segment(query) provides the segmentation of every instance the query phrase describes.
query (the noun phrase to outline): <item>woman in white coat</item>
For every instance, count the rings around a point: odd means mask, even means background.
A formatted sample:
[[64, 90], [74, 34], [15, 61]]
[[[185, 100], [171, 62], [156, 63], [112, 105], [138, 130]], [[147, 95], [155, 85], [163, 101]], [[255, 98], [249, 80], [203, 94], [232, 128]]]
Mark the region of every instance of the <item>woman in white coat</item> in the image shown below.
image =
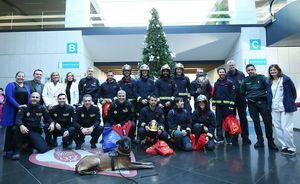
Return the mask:
[[50, 110], [53, 106], [58, 104], [57, 100], [57, 96], [62, 93], [65, 93], [64, 86], [59, 80], [60, 80], [60, 76], [58, 72], [52, 72], [50, 76], [51, 80], [52, 81], [47, 82], [44, 87], [42, 94], [42, 97], [45, 104], [48, 110]]
[[75, 78], [73, 73], [72, 72], [68, 72], [66, 75], [64, 87], [65, 93], [67, 97], [67, 100], [68, 104], [73, 105], [77, 105], [79, 102], [79, 94], [78, 85]]

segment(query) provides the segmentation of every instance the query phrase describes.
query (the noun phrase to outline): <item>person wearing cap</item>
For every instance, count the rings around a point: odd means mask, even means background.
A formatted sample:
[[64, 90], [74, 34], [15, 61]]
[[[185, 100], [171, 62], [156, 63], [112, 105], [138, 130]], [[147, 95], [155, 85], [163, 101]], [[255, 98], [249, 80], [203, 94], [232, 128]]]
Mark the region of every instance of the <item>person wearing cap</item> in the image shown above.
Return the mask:
[[183, 98], [184, 102], [184, 107], [190, 114], [192, 110], [189, 100], [190, 102], [190, 92], [189, 94], [190, 86], [190, 81], [188, 77], [184, 75], [184, 65], [180, 63], [176, 63], [175, 66], [174, 74], [172, 78], [177, 86], [178, 94], [178, 96]]
[[192, 146], [191, 141], [189, 135], [191, 132], [191, 122], [190, 113], [185, 109], [184, 108], [184, 102], [182, 98], [180, 97], [176, 97], [175, 100], [175, 104], [174, 108], [170, 110], [167, 117], [167, 121], [169, 125], [169, 133], [172, 138], [174, 142], [176, 147], [185, 151], [192, 151]]
[[152, 94], [149, 98], [149, 105], [143, 108], [140, 113], [139, 119], [139, 123], [138, 128], [139, 126], [138, 133], [139, 137], [143, 144], [151, 146], [153, 144], [154, 144], [157, 139], [164, 140], [166, 143], [168, 140], [168, 134], [166, 130], [165, 132], [165, 120], [164, 116], [163, 111], [157, 104], [158, 104], [157, 97], [153, 95]]
[[211, 91], [212, 93], [212, 87], [209, 80], [208, 79], [203, 69], [204, 68], [198, 68], [196, 74], [196, 79], [191, 82], [190, 89], [190, 93], [192, 97], [193, 95], [194, 101], [194, 107], [195, 109], [199, 107], [196, 105], [196, 101], [197, 97], [201, 94], [206, 96], [208, 100], [210, 100], [212, 96]]
[[207, 151], [208, 150], [212, 150], [215, 148], [213, 136], [215, 131], [216, 123], [215, 114], [211, 110], [206, 96], [204, 95], [199, 95], [196, 100], [196, 102], [199, 108], [198, 108], [193, 112], [191, 117], [192, 119], [192, 131], [195, 135], [195, 140], [198, 140], [201, 134], [206, 133], [208, 134], [209, 140], [205, 147]]
[[155, 94], [159, 99], [160, 101], [159, 106], [163, 109], [165, 117], [167, 116], [169, 111], [171, 108], [171, 106], [172, 102], [177, 95], [178, 94], [177, 89], [176, 83], [172, 80], [170, 70], [171, 72], [171, 70], [168, 64], [166, 64], [161, 67], [161, 74], [160, 78], [155, 81]]
[[154, 81], [153, 80], [149, 78], [149, 66], [145, 64], [142, 64], [139, 69], [140, 78], [136, 81], [136, 88], [137, 102], [136, 113], [139, 114], [140, 110], [148, 105], [148, 97], [154, 93], [155, 89]]
[[91, 67], [90, 66], [87, 70], [86, 74], [87, 76], [79, 81], [78, 87], [79, 95], [79, 102], [77, 103], [81, 104], [83, 99], [83, 96], [86, 94], [88, 94], [92, 96], [93, 102], [96, 106], [97, 105], [99, 96], [99, 93], [100, 83], [98, 79], [94, 77], [94, 69]]
[[[224, 141], [223, 130], [222, 126], [223, 120], [229, 115], [234, 113], [235, 92], [236, 93], [235, 87], [232, 81], [228, 80], [225, 75], [226, 73], [226, 69], [224, 68], [218, 68], [217, 71], [219, 78], [214, 84], [214, 93], [212, 99], [212, 105], [213, 107], [216, 111], [216, 135], [217, 135], [216, 139], [216, 143], [223, 143]], [[225, 131], [225, 136], [227, 144], [232, 144], [232, 136], [230, 135], [228, 131]]]
[[[104, 107], [106, 103], [111, 104], [114, 99], [116, 98], [117, 94], [117, 93], [120, 89], [120, 85], [118, 84], [114, 78], [114, 74], [112, 71], [108, 71], [107, 74], [107, 78], [105, 82], [101, 84], [99, 92], [100, 92], [100, 100], [99, 100], [103, 108]], [[106, 123], [108, 117], [104, 115], [108, 113], [106, 112], [102, 112], [103, 116], [103, 122]]]
[[125, 124], [126, 123], [131, 122], [131, 126], [129, 131], [129, 135], [126, 136], [129, 136], [133, 141], [135, 137], [135, 135], [136, 125], [133, 120], [135, 115], [134, 108], [132, 104], [132, 103], [127, 100], [126, 99], [126, 92], [123, 90], [119, 90], [117, 93], [117, 99], [111, 103], [108, 113], [108, 119], [104, 126], [107, 127], [112, 127], [113, 125], [122, 126], [122, 128]]
[[[242, 81], [245, 77], [244, 73], [241, 71], [237, 70], [236, 65], [234, 60], [230, 60], [226, 63], [229, 68], [229, 70], [226, 74], [226, 78], [230, 80], [234, 83], [236, 92], [236, 95], [234, 109], [234, 113], [238, 112], [242, 133], [241, 132], [242, 141], [244, 145], [251, 144], [251, 140], [249, 138], [249, 134], [248, 121], [246, 115], [246, 111], [247, 105], [245, 97], [240, 93], [240, 86]], [[232, 140], [233, 144], [238, 144], [238, 136], [234, 136]]]

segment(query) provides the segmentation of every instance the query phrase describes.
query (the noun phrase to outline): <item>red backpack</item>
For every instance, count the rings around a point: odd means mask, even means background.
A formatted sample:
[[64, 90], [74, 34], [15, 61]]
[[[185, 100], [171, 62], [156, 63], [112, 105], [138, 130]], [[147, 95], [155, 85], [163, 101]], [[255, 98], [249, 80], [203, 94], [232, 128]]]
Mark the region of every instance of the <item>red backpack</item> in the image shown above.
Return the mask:
[[237, 135], [241, 133], [241, 128], [239, 122], [236, 117], [235, 115], [229, 115], [224, 119], [223, 123], [223, 127], [224, 131], [229, 131], [229, 134], [232, 135]]

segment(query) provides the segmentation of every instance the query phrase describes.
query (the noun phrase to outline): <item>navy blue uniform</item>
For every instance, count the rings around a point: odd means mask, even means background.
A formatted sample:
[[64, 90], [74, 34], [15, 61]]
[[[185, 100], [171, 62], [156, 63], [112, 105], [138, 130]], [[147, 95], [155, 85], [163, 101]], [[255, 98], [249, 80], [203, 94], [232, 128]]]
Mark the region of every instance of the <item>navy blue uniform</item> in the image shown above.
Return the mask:
[[208, 79], [207, 79], [206, 83], [198, 83], [196, 78], [196, 80], [192, 81], [190, 87], [190, 95], [194, 97], [194, 108], [196, 109], [198, 108], [196, 104], [197, 104], [196, 101], [197, 97], [201, 94], [201, 95], [205, 95], [208, 100], [212, 97], [211, 96], [212, 87]]
[[[187, 111], [186, 109], [182, 108], [183, 109], [174, 108], [169, 111], [167, 119], [168, 121], [169, 127], [169, 131], [172, 138], [174, 139], [175, 145], [182, 149], [186, 151], [190, 151], [192, 150], [192, 146], [191, 141], [189, 137], [189, 133], [191, 132], [191, 120], [190, 115]], [[182, 130], [183, 130], [187, 131], [187, 135], [185, 136], [182, 135]]]
[[132, 103], [133, 103], [133, 105], [135, 104], [137, 96], [136, 87], [136, 81], [130, 77], [127, 81], [124, 76], [119, 82], [118, 80], [118, 83], [120, 87], [120, 89], [125, 91], [126, 93], [126, 99]]
[[190, 114], [192, 110], [192, 109], [189, 102], [190, 98], [190, 91], [189, 93], [190, 87], [190, 81], [188, 77], [187, 78], [184, 74], [179, 77], [175, 76], [172, 77], [172, 78], [176, 85], [177, 86], [178, 96], [183, 98], [184, 102], [184, 107]]
[[[164, 115], [167, 116], [170, 109], [171, 109], [171, 105], [167, 107], [166, 105], [165, 107], [165, 103], [169, 101], [172, 102], [177, 95], [178, 94], [177, 89], [176, 83], [170, 78], [172, 77], [168, 77], [166, 78], [162, 77], [158, 79], [157, 79], [155, 83], [155, 94], [160, 100], [159, 104], [160, 102], [163, 106], [164, 104], [163, 112], [164, 110]], [[168, 128], [168, 126], [165, 127]]]
[[82, 128], [88, 128], [93, 126], [94, 128], [92, 133], [91, 134], [92, 139], [91, 139], [90, 143], [95, 145], [98, 141], [98, 139], [103, 131], [103, 127], [100, 125], [101, 119], [100, 111], [98, 107], [96, 106], [91, 106], [87, 109], [85, 106], [81, 106], [77, 108], [73, 117], [72, 123], [72, 127], [70, 131], [70, 134], [78, 146], [84, 143], [84, 140], [85, 136], [81, 131]]
[[118, 96], [117, 95], [117, 93], [120, 89], [120, 86], [115, 80], [114, 78], [112, 82], [108, 82], [107, 80], [103, 83], [101, 84], [100, 89], [100, 102], [104, 99], [109, 99], [113, 101], [114, 97]]
[[243, 139], [248, 139], [249, 135], [248, 121], [246, 115], [246, 111], [247, 105], [245, 97], [240, 93], [240, 88], [242, 81], [245, 77], [244, 73], [236, 69], [235, 72], [231, 71], [228, 71], [226, 74], [227, 79], [231, 80], [234, 83], [236, 91], [235, 106], [234, 104], [235, 110], [234, 112], [236, 113], [236, 109], [237, 110], [241, 126], [242, 131], [241, 135]]
[[[222, 123], [225, 118], [229, 115], [234, 113], [235, 93], [236, 93], [235, 88], [235, 87], [232, 81], [231, 81], [226, 78], [222, 79], [219, 79], [215, 82], [214, 87], [214, 91], [212, 103], [213, 106], [216, 106], [216, 111], [217, 131], [217, 140], [222, 142], [224, 138], [223, 135]], [[228, 132], [225, 132], [226, 140], [227, 138], [227, 143], [231, 143], [231, 138]]]
[[106, 123], [105, 124], [106, 127], [111, 127], [109, 126], [120, 124], [122, 127], [126, 122], [131, 121], [132, 123], [132, 125], [129, 133], [129, 137], [133, 140], [134, 138], [135, 130], [135, 126], [136, 126], [133, 120], [134, 116], [134, 109], [133, 104], [126, 100], [124, 103], [121, 103], [117, 100], [115, 100], [110, 106], [108, 113], [108, 122]]
[[[14, 134], [13, 139], [14, 137], [14, 144], [16, 147], [16, 151], [20, 153], [20, 151], [25, 138], [26, 142], [30, 142], [33, 147], [34, 148], [38, 150], [38, 152], [43, 153], [47, 151], [48, 147], [46, 142], [42, 136], [43, 131], [42, 130], [41, 120], [43, 117], [45, 125], [50, 125], [52, 121], [53, 122], [51, 118], [47, 112], [45, 107], [41, 105], [33, 105], [29, 104], [27, 108], [23, 108], [17, 113], [16, 120], [16, 125], [13, 130]], [[21, 133], [19, 128], [22, 124], [23, 125], [29, 130], [28, 134], [23, 134]]]
[[[55, 130], [51, 132], [49, 132], [48, 127], [49, 129], [49, 125], [44, 126], [44, 131], [47, 144], [51, 146], [56, 146], [56, 139], [58, 136], [62, 136], [65, 131], [70, 131], [71, 124], [72, 118], [74, 114], [74, 110], [73, 106], [65, 104], [66, 105], [61, 106], [59, 105], [53, 106], [49, 113], [53, 121], [61, 126], [61, 130], [59, 130], [55, 128]], [[65, 146], [69, 143], [70, 139], [70, 137], [69, 136], [61, 138], [64, 146]]]
[[92, 96], [92, 101], [93, 99], [94, 104], [97, 104], [99, 96], [99, 91], [100, 83], [97, 79], [93, 77], [91, 78], [86, 77], [81, 79], [78, 85], [79, 93], [79, 103], [81, 104], [83, 96], [86, 94], [88, 94]]
[[148, 104], [144, 105], [140, 102], [145, 99], [148, 99], [149, 96], [154, 94], [155, 90], [155, 85], [153, 80], [149, 78], [139, 78], [136, 82], [136, 88], [137, 102], [137, 106], [136, 110], [138, 114], [142, 108], [146, 106]]
[[[214, 113], [211, 110], [205, 111], [198, 109], [194, 111], [192, 115], [192, 130], [195, 135], [196, 139], [197, 140], [198, 140], [201, 134], [204, 133], [205, 133], [204, 128], [204, 126], [208, 128], [208, 133], [214, 135], [216, 125], [216, 121]], [[209, 150], [213, 150], [214, 148], [214, 140], [215, 139], [211, 138], [206, 145], [206, 149]]]
[[[138, 134], [141, 140], [143, 140], [147, 137], [156, 138], [156, 137], [162, 140], [167, 141], [168, 139], [168, 135], [167, 131], [163, 130], [165, 129], [165, 120], [163, 112], [163, 110], [159, 107], [157, 106], [153, 111], [149, 106], [145, 106], [140, 112], [139, 121], [139, 125]], [[162, 133], [159, 135], [154, 135], [149, 132], [146, 131], [145, 126], [149, 124], [152, 120], [155, 120], [158, 124], [160, 130], [162, 130]]]

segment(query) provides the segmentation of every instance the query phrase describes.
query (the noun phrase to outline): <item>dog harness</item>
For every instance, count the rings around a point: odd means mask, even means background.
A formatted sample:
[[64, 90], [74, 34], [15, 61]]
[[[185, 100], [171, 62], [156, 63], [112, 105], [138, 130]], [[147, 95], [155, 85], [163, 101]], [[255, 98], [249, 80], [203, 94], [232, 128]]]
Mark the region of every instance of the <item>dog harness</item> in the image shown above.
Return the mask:
[[130, 160], [130, 154], [121, 154], [117, 151], [112, 151], [108, 153], [109, 156], [111, 160], [111, 170], [114, 171], [116, 170], [115, 165], [115, 160], [118, 158], [122, 157], [126, 157], [130, 163], [131, 158]]

